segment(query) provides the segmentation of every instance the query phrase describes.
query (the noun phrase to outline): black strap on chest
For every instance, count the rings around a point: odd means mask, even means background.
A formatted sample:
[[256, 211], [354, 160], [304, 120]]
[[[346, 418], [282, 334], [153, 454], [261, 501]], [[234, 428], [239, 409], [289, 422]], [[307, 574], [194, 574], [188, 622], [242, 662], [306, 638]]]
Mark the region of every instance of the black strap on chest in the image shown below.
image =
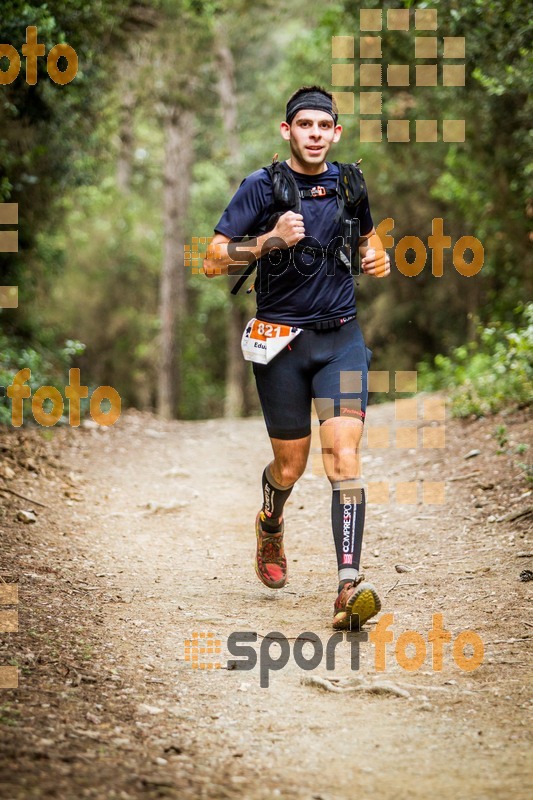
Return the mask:
[[[343, 229], [344, 247], [338, 249], [337, 254], [340, 263], [351, 272], [354, 265], [354, 254], [357, 250], [357, 242], [353, 241], [352, 231], [357, 231], [357, 239], [359, 235], [358, 220], [354, 220], [359, 204], [367, 195], [366, 184], [358, 163], [346, 163], [332, 162], [339, 167], [339, 178], [335, 189], [330, 189], [320, 186], [316, 186], [309, 189], [300, 189], [292, 172], [285, 161], [279, 162], [276, 153], [271, 164], [265, 167], [271, 178], [273, 191], [272, 212], [262, 229], [257, 231], [256, 235], [268, 232], [274, 228], [280, 216], [290, 210], [301, 214], [301, 201], [305, 198], [319, 198], [337, 196], [338, 208], [335, 221], [343, 220]], [[257, 267], [257, 261], [253, 261], [239, 278], [231, 290], [231, 294], [237, 294], [242, 286]], [[319, 252], [317, 248], [310, 246], [306, 250]]]
[[328, 189], [322, 186], [318, 186], [310, 189], [299, 189], [299, 195], [301, 199], [309, 197], [309, 198], [337, 196], [337, 191], [333, 189]]

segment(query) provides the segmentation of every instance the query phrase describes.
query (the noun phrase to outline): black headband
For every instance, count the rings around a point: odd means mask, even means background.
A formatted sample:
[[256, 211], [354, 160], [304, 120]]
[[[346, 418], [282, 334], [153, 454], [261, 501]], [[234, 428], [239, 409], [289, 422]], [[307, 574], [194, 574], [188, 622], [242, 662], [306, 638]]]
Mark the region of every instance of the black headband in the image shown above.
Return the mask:
[[337, 124], [338, 116], [333, 106], [332, 100], [326, 95], [321, 92], [315, 91], [310, 91], [299, 95], [294, 99], [289, 101], [286, 108], [286, 122], [290, 124], [297, 113], [304, 109], [309, 109], [323, 111], [331, 115], [335, 125]]

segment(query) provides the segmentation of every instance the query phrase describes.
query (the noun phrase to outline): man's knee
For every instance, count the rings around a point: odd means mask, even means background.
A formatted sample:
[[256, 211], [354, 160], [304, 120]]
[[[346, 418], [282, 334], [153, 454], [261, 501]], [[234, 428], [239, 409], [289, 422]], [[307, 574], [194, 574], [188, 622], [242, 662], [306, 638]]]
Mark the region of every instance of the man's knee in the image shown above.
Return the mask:
[[300, 478], [305, 470], [306, 462], [301, 460], [302, 459], [284, 463], [277, 463], [275, 471], [276, 475], [276, 480], [283, 486], [291, 486]]
[[330, 481], [335, 481], [360, 476], [360, 461], [359, 446], [362, 435], [363, 427], [362, 423], [353, 419], [348, 420], [341, 418], [332, 418], [327, 420], [322, 424], [321, 429], [322, 455], [326, 474]]
[[344, 450], [357, 450], [362, 437], [363, 429], [363, 423], [358, 420], [348, 419], [341, 417], [328, 418], [321, 424], [320, 431], [321, 442], [323, 450], [339, 453]]
[[333, 455], [333, 456], [324, 455], [323, 459], [325, 472], [330, 482], [336, 482], [360, 477], [361, 472], [358, 454], [351, 456], [342, 457]]
[[271, 466], [272, 475], [277, 482], [282, 486], [287, 487], [293, 485], [301, 476], [305, 470], [310, 446], [310, 436], [297, 440], [272, 440], [272, 444], [274, 453], [274, 461]]

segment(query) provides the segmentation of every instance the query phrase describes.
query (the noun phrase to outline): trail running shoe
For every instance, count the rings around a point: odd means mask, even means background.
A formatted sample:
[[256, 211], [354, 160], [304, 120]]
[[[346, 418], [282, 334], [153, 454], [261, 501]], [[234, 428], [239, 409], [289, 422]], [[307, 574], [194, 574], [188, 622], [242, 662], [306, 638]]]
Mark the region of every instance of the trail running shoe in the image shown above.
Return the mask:
[[366, 621], [378, 613], [381, 608], [381, 602], [373, 585], [368, 582], [363, 582], [365, 576], [361, 575], [353, 582], [345, 583], [334, 604], [334, 613], [333, 628], [337, 630], [360, 630]]
[[284, 531], [283, 522], [280, 533], [262, 532], [261, 521], [265, 519], [261, 510], [256, 517], [256, 526], [257, 548], [255, 562], [255, 570], [260, 580], [270, 588], [280, 588], [284, 586], [287, 580], [287, 565], [283, 545], [283, 535]]

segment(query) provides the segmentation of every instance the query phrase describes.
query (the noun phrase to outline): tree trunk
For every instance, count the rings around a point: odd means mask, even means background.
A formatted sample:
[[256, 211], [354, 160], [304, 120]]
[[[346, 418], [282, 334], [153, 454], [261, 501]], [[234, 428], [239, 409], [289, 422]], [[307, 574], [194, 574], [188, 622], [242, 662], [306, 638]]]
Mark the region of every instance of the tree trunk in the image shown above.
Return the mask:
[[[237, 125], [237, 101], [235, 79], [235, 68], [233, 54], [226, 44], [224, 29], [220, 23], [216, 32], [215, 43], [218, 72], [218, 88], [227, 148], [227, 161], [232, 177], [230, 185], [233, 192], [239, 183], [240, 150]], [[226, 387], [224, 413], [226, 418], [241, 416], [245, 407], [245, 401], [247, 377], [246, 363], [242, 356], [240, 343], [245, 322], [245, 312], [242, 298], [232, 298], [232, 304], [227, 322], [226, 369]]]
[[136, 103], [136, 95], [132, 87], [126, 87], [122, 97], [119, 115], [119, 150], [117, 164], [117, 186], [119, 190], [126, 193], [130, 190], [134, 147], [133, 122], [134, 114]]
[[176, 105], [167, 109], [165, 120], [165, 160], [163, 172], [164, 180], [164, 234], [162, 270], [160, 284], [160, 351], [158, 385], [158, 414], [166, 419], [176, 418], [181, 392], [181, 334], [187, 308], [186, 297], [186, 272], [184, 266], [185, 222], [189, 200], [193, 151], [194, 113]]

